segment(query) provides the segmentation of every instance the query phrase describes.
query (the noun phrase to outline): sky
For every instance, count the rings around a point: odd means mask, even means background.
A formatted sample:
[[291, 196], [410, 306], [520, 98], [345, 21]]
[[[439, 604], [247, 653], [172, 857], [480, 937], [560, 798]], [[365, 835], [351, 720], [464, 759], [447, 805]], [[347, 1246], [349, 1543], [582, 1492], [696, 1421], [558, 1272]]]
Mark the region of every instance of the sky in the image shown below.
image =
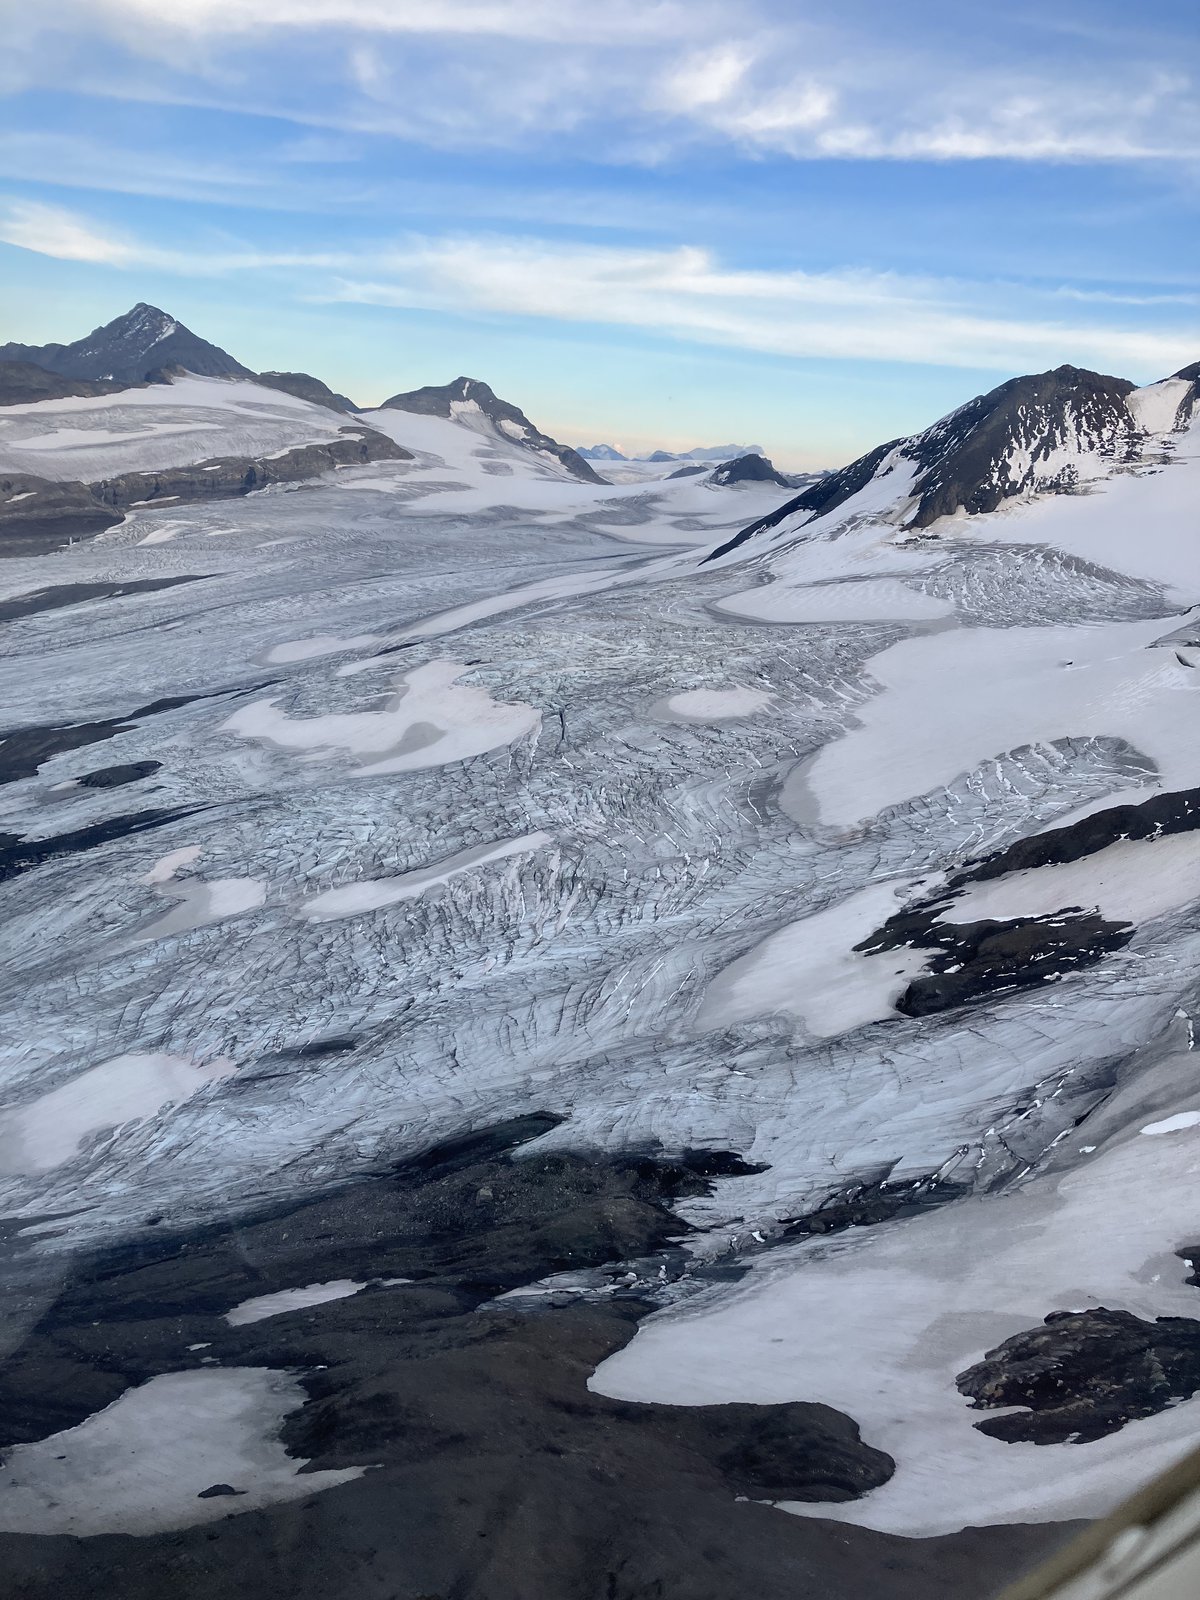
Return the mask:
[[483, 379], [565, 443], [615, 442], [630, 450], [730, 442], [761, 444], [785, 468], [837, 466], [882, 440], [911, 432], [1008, 377], [1068, 362], [1149, 381], [1200, 357], [1200, 298], [1195, 253], [1200, 206], [1200, 29], [1194, 0], [1160, 0], [1149, 10], [1113, 0], [903, 0], [293, 0], [0, 0], [0, 341], [72, 341], [142, 299], [160, 306], [255, 369], [309, 370], [363, 404], [463, 374]]

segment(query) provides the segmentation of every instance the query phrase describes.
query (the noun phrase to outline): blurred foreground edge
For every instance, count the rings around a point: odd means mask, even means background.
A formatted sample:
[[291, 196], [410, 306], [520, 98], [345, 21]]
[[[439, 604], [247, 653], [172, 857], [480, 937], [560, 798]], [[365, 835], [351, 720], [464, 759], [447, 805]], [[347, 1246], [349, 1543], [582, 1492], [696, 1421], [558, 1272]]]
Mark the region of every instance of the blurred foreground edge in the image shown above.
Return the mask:
[[1198, 1448], [1069, 1544], [1034, 1573], [1005, 1590], [998, 1600], [1200, 1600], [1200, 1452]]

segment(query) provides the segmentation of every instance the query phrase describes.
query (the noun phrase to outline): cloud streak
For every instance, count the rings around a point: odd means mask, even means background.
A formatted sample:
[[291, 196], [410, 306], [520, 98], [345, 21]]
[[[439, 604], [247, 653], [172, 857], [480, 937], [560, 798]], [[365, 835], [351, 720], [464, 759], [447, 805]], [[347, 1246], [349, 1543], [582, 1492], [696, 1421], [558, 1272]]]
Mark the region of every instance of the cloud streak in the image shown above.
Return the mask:
[[[1003, 29], [947, 31], [906, 25], [903, 12], [881, 7], [869, 28], [812, 23], [806, 11], [765, 0], [612, 1], [602, 9], [580, 0], [176, 0], [44, 0], [21, 12], [2, 67], [12, 84], [72, 85], [90, 92], [263, 112], [303, 125], [386, 134], [444, 149], [537, 149], [568, 136], [587, 157], [634, 164], [661, 162], [717, 146], [802, 161], [1196, 163], [1200, 150], [1196, 87], [1163, 41], [1129, 30], [1115, 42], [1078, 44], [1062, 70], [1043, 60], [1037, 68]], [[107, 56], [98, 69], [90, 40]]]
[[[314, 302], [365, 304], [478, 317], [518, 318], [585, 327], [608, 326], [697, 344], [787, 357], [1018, 371], [1045, 368], [1066, 360], [1148, 377], [1160, 375], [1191, 359], [1200, 342], [1196, 321], [1171, 328], [1122, 327], [1060, 317], [1062, 293], [865, 271], [749, 270], [725, 264], [708, 250], [688, 245], [667, 249], [584, 246], [531, 237], [484, 236], [410, 237], [329, 251], [240, 248], [168, 248], [108, 232], [90, 220], [56, 206], [17, 201], [0, 208], [0, 240], [50, 257], [136, 271], [164, 271], [179, 275], [284, 274], [296, 295]], [[1008, 315], [990, 308], [1007, 301]]]

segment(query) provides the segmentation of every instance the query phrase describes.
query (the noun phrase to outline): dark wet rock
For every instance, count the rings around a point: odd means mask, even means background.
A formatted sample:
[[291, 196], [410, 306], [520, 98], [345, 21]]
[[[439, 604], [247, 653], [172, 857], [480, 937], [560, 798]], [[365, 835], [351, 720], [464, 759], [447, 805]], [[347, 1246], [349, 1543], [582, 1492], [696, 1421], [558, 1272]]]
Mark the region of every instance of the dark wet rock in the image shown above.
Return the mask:
[[121, 583], [101, 582], [56, 585], [0, 603], [0, 622], [14, 621], [26, 616], [96, 600], [102, 600], [155, 591], [203, 580], [209, 575], [198, 574], [136, 580]]
[[30, 361], [0, 358], [0, 406], [32, 404], [45, 400], [76, 396], [91, 397], [116, 392], [127, 386], [117, 382], [64, 377]]
[[885, 1182], [861, 1185], [849, 1194], [829, 1200], [814, 1212], [788, 1222], [781, 1236], [785, 1239], [801, 1236], [832, 1234], [857, 1226], [870, 1226], [899, 1217], [919, 1214], [949, 1203], [972, 1190], [970, 1184], [960, 1184], [934, 1175], [906, 1182]]
[[37, 775], [42, 765], [58, 754], [110, 739], [120, 734], [131, 731], [143, 720], [178, 709], [198, 701], [217, 698], [234, 693], [247, 693], [259, 688], [272, 686], [273, 680], [267, 682], [180, 696], [166, 697], [138, 708], [120, 717], [95, 721], [0, 730], [0, 784], [17, 781]]
[[1005, 1441], [1044, 1444], [1090, 1441], [1113, 1433], [1132, 1420], [1152, 1416], [1200, 1391], [1200, 1320], [1166, 1317], [1148, 1321], [1126, 1311], [1101, 1308], [1050, 1313], [1042, 1326], [1010, 1337], [956, 1379], [958, 1388], [979, 1408], [1022, 1406], [1029, 1409], [975, 1424], [981, 1431]]
[[707, 465], [697, 463], [687, 465], [667, 474], [667, 481], [705, 474], [709, 470]]
[[100, 768], [80, 776], [77, 781], [83, 787], [104, 789], [122, 786], [145, 779], [161, 769], [162, 763], [154, 760], [147, 760]]
[[1135, 930], [1128, 924], [1108, 921], [1093, 912], [1070, 912], [1058, 915], [965, 923], [952, 921], [953, 905], [944, 900], [899, 912], [854, 949], [869, 954], [909, 947], [928, 952], [928, 972], [912, 980], [895, 1006], [904, 1015], [925, 1016], [988, 997], [1032, 987], [1095, 964], [1129, 943]]
[[314, 404], [345, 413], [351, 414], [361, 410], [347, 396], [334, 392], [322, 381], [306, 373], [270, 371], [259, 373], [254, 381], [267, 387], [285, 392]]
[[218, 1483], [198, 1492], [197, 1498], [205, 1499], [229, 1496], [238, 1496], [246, 1494], [247, 1490], [235, 1488], [227, 1483]]
[[1079, 860], [1123, 839], [1144, 840], [1200, 829], [1200, 789], [1160, 793], [1143, 802], [1106, 808], [1068, 825], [1031, 835], [962, 869], [949, 880], [948, 889], [955, 890], [973, 882], [997, 878], [1013, 872]]
[[723, 463], [712, 471], [709, 481], [715, 485], [730, 486], [746, 482], [772, 483], [783, 488], [789, 488], [790, 484], [774, 467], [770, 460], [763, 455], [750, 453]]
[[0, 882], [6, 881], [55, 859], [89, 850], [116, 840], [161, 827], [196, 813], [203, 807], [148, 810], [116, 817], [45, 838], [25, 838], [9, 833], [0, 833]]
[[158, 308], [140, 302], [129, 311], [73, 343], [30, 346], [10, 343], [0, 347], [0, 361], [26, 361], [63, 377], [110, 381], [119, 386], [141, 383], [150, 370], [176, 366], [201, 376], [252, 376], [249, 371], [225, 351], [203, 339]]
[[[444, 418], [452, 417], [454, 404], [473, 402], [494, 425], [498, 436], [510, 443], [521, 445], [536, 453], [548, 454], [558, 459], [572, 475], [586, 482], [600, 484], [604, 481], [577, 451], [559, 443], [536, 428], [519, 408], [502, 399], [485, 382], [460, 376], [448, 385], [424, 387], [414, 391], [397, 394], [384, 401], [381, 409], [395, 409]], [[502, 426], [504, 422], [518, 432], [514, 433]]]
[[1180, 1248], [1177, 1254], [1191, 1270], [1184, 1282], [1200, 1288], [1200, 1243]]
[[[297, 1371], [310, 1398], [283, 1426], [283, 1444], [313, 1467], [369, 1466], [362, 1478], [300, 1501], [161, 1536], [88, 1538], [0, 1535], [0, 1564], [21, 1600], [80, 1600], [102, 1590], [129, 1600], [218, 1600], [243, 1591], [271, 1600], [312, 1600], [349, 1590], [370, 1600], [645, 1600], [652, 1596], [724, 1600], [752, 1589], [841, 1600], [966, 1600], [1058, 1540], [1059, 1530], [992, 1529], [917, 1542], [780, 1514], [755, 1499], [847, 1500], [888, 1480], [893, 1465], [845, 1415], [817, 1404], [678, 1406], [618, 1402], [587, 1389], [594, 1368], [628, 1341], [649, 1303], [617, 1298], [530, 1311], [494, 1295], [567, 1267], [593, 1266], [667, 1245], [686, 1230], [668, 1199], [708, 1186], [697, 1167], [737, 1170], [739, 1157], [716, 1150], [623, 1162], [525, 1147], [555, 1121], [536, 1116], [464, 1136], [403, 1167], [276, 1211], [181, 1233], [164, 1226], [73, 1265], [68, 1283], [0, 1372], [4, 1442], [34, 1439], [75, 1423], [155, 1374], [198, 1367], [197, 1343], [218, 1362]], [[330, 1278], [377, 1279], [402, 1275], [416, 1280], [231, 1328], [223, 1314], [244, 1298]]]

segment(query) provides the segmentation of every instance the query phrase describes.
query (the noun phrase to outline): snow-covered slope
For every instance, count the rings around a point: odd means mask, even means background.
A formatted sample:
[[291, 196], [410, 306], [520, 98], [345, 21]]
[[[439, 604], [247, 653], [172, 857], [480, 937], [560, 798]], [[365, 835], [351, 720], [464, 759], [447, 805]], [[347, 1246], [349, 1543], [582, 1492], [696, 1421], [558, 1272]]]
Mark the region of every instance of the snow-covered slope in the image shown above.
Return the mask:
[[544, 434], [534, 426], [520, 409], [497, 396], [487, 384], [475, 379], [460, 377], [445, 386], [430, 386], [393, 396], [383, 403], [383, 408], [449, 420], [476, 433], [515, 444], [555, 470], [563, 469], [571, 476], [589, 483], [599, 483], [603, 481], [579, 453]]
[[132, 471], [151, 471], [223, 456], [252, 456], [337, 437], [346, 420], [327, 408], [249, 380], [186, 375], [161, 384], [98, 396], [67, 397], [0, 409], [0, 473], [26, 473], [57, 481], [95, 480]]

